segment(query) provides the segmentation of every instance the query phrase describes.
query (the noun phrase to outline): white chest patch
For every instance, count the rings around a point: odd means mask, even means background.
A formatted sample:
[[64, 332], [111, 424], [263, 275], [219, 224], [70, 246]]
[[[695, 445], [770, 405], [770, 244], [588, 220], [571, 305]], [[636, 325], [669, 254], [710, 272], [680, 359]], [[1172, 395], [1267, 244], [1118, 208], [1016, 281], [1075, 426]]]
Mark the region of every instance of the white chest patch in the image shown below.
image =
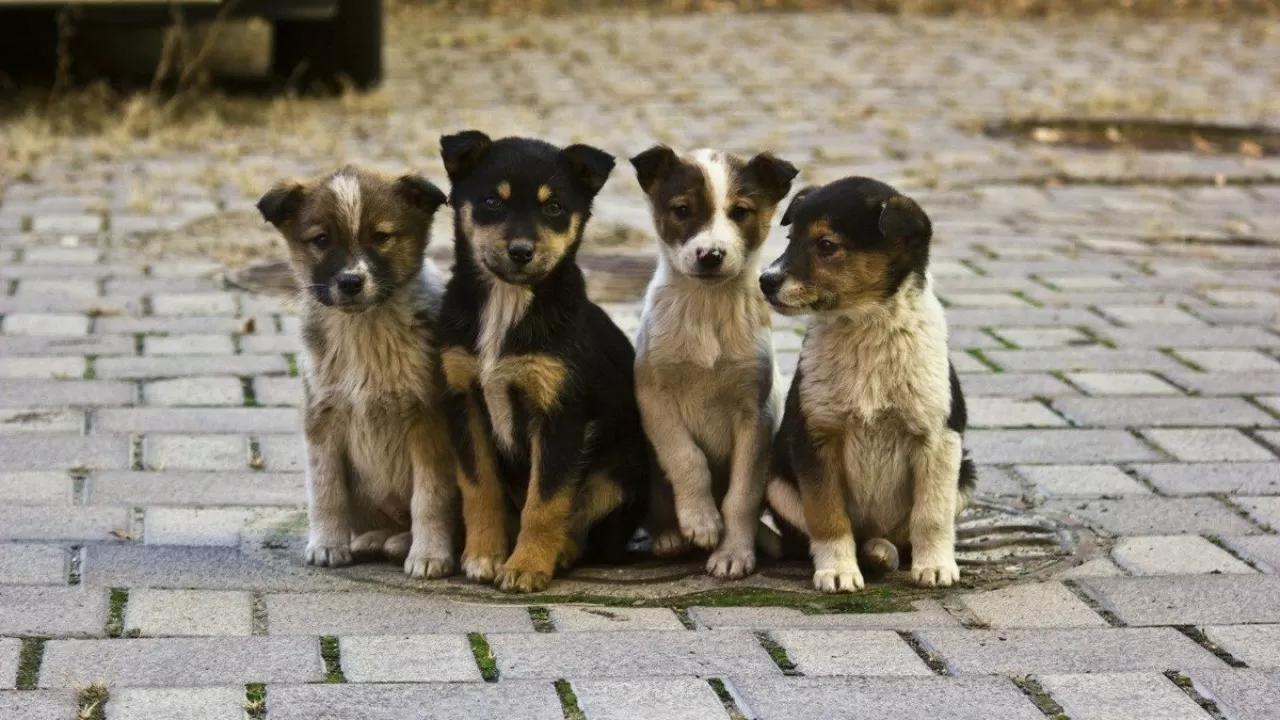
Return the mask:
[[517, 325], [527, 312], [533, 296], [531, 289], [494, 280], [482, 313], [477, 351], [480, 362], [480, 379], [494, 432], [500, 444], [508, 451], [514, 447], [514, 418], [510, 396], [509, 387], [505, 382], [493, 382], [494, 371], [500, 356], [503, 343], [508, 333]]

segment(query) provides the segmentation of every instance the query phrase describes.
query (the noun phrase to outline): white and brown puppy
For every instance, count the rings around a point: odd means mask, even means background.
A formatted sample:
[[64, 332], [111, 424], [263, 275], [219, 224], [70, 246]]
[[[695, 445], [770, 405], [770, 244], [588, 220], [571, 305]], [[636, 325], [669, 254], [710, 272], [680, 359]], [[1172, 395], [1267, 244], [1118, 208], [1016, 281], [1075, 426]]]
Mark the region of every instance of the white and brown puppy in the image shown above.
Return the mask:
[[916, 202], [874, 179], [854, 177], [799, 192], [781, 221], [792, 227], [788, 249], [760, 278], [761, 289], [775, 309], [786, 315], [812, 315], [773, 452], [774, 475], [767, 492], [771, 510], [808, 535], [815, 568], [814, 585], [825, 592], [856, 591], [865, 584], [860, 566], [881, 571], [897, 569], [900, 548], [911, 553], [911, 575], [919, 586], [948, 586], [960, 578], [954, 551], [955, 519], [974, 490], [975, 472], [961, 445], [967, 415], [958, 379], [948, 360], [946, 321], [927, 272], [932, 224]]
[[637, 340], [636, 387], [643, 423], [669, 485], [655, 482], [650, 525], [656, 555], [681, 555], [691, 544], [712, 551], [706, 570], [716, 577], [740, 578], [755, 570], [755, 545], [772, 436], [781, 415], [781, 387], [774, 360], [769, 309], [758, 288], [759, 254], [777, 205], [787, 195], [798, 170], [788, 162], [764, 153], [748, 160], [715, 150], [700, 150], [682, 157], [666, 146], [656, 146], [631, 159], [641, 187], [648, 196], [660, 242], [659, 264], [647, 291]]
[[259, 200], [258, 209], [285, 237], [304, 308], [302, 362], [310, 529], [304, 557], [309, 564], [332, 567], [350, 564], [354, 554], [371, 553], [404, 559], [405, 573], [415, 577], [442, 577], [453, 572], [456, 504], [455, 462], [441, 403], [443, 376], [433, 331], [442, 290], [433, 266], [423, 263], [432, 217], [447, 198], [440, 189], [417, 175], [391, 177], [349, 166], [310, 181], [282, 181]]

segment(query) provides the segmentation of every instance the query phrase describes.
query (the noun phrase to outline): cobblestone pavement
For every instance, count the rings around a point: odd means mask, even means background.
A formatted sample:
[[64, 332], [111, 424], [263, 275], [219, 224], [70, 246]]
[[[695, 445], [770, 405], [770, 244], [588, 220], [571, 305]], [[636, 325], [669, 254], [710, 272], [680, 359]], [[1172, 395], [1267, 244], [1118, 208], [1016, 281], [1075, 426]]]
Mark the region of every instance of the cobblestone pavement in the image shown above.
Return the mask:
[[[305, 121], [329, 129], [322, 144], [280, 123], [219, 128], [197, 149], [102, 137], [55, 143], [0, 199], [0, 718], [71, 718], [94, 698], [85, 688], [107, 684], [106, 718], [656, 718], [1203, 719], [1264, 720], [1280, 702], [1280, 161], [1228, 154], [1096, 153], [985, 138], [981, 121], [1041, 111], [1275, 123], [1280, 114], [1278, 26], [1070, 21], [1046, 24], [954, 19], [761, 15], [661, 19], [438, 20], [428, 34], [392, 27], [391, 80], [372, 101]], [[500, 605], [383, 588], [322, 571], [267, 572], [248, 555], [246, 529], [297, 515], [302, 502], [295, 317], [279, 299], [227, 289], [215, 259], [141, 254], [132, 233], [174, 227], [214, 213], [250, 211], [255, 194], [279, 176], [353, 159], [442, 176], [433, 148], [439, 133], [467, 126], [594, 142], [625, 157], [658, 140], [750, 151], [770, 147], [802, 166], [805, 182], [866, 173], [908, 189], [937, 221], [934, 273], [950, 316], [953, 356], [972, 406], [971, 449], [981, 467], [981, 492], [1006, 504], [1075, 518], [1099, 540], [1088, 561], [1043, 579], [929, 595], [903, 613], [814, 615], [779, 607], [609, 607]], [[599, 201], [599, 220], [648, 227], [642, 199], [624, 162]], [[789, 371], [799, 346], [794, 324], [778, 324], [778, 348]], [[635, 303], [610, 305], [623, 327], [635, 327]]]

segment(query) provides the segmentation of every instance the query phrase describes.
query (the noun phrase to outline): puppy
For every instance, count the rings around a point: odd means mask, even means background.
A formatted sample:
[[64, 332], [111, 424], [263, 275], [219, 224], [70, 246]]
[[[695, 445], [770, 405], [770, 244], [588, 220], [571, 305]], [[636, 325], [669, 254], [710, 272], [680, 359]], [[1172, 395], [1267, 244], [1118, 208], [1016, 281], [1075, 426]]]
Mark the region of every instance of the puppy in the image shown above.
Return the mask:
[[636, 389], [644, 427], [669, 484], [655, 483], [650, 521], [656, 555], [678, 555], [692, 544], [712, 551], [706, 570], [716, 577], [741, 578], [755, 569], [755, 541], [767, 475], [770, 444], [782, 411], [782, 387], [774, 362], [769, 309], [758, 288], [759, 254], [777, 205], [788, 193], [798, 169], [785, 161], [763, 153], [749, 160], [713, 150], [700, 150], [682, 158], [666, 146], [656, 146], [631, 159], [650, 205], [660, 240], [659, 265], [646, 294], [637, 342]]
[[433, 267], [423, 265], [432, 216], [447, 198], [434, 184], [414, 174], [395, 178], [348, 166], [311, 181], [284, 181], [265, 194], [256, 205], [265, 219], [277, 227], [286, 240], [304, 308], [302, 331], [305, 351], [302, 355], [309, 522], [306, 562], [331, 568], [351, 564], [353, 553], [375, 552], [403, 559], [405, 572], [412, 577], [440, 578], [453, 572], [456, 504], [455, 464], [442, 403], [443, 379], [434, 334], [441, 289]]
[[912, 579], [921, 586], [949, 586], [960, 578], [954, 552], [954, 522], [975, 489], [975, 469], [961, 447], [967, 417], [960, 385], [948, 358], [946, 320], [927, 273], [932, 224], [918, 205], [889, 186], [868, 178], [852, 177], [800, 192], [783, 215], [782, 225], [792, 227], [787, 250], [760, 278], [760, 286], [773, 308], [786, 315], [811, 314], [797, 370], [786, 401], [783, 423], [776, 439], [768, 497], [771, 510], [809, 535], [816, 588], [828, 592], [860, 590], [865, 585], [854, 546], [860, 540], [863, 562], [885, 572], [897, 568], [899, 547], [910, 549]]
[[538, 140], [511, 138], [495, 140], [476, 130], [442, 137], [442, 156], [450, 181], [455, 220], [455, 269], [445, 291], [442, 319], [443, 358], [449, 394], [450, 425], [458, 455], [466, 537], [462, 563], [468, 578], [495, 582], [503, 591], [530, 592], [544, 590], [557, 568], [571, 567], [588, 548], [599, 558], [615, 557], [624, 550], [644, 513], [651, 454], [644, 437], [633, 391], [634, 351], [625, 336], [599, 307], [588, 301], [583, 274], [574, 262], [594, 200], [614, 166], [613, 156], [587, 145], [572, 145], [562, 149]]

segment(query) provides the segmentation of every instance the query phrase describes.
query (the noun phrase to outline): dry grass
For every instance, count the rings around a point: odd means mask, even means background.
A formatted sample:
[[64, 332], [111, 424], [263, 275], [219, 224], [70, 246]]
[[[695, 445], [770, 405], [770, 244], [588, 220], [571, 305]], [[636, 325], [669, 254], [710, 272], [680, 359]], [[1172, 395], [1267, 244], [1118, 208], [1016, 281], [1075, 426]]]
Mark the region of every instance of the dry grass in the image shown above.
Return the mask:
[[817, 11], [850, 10], [897, 14], [917, 14], [940, 15], [962, 14], [1009, 18], [1028, 18], [1106, 14], [1151, 18], [1160, 17], [1231, 18], [1280, 15], [1280, 4], [1273, 0], [437, 0], [442, 9], [455, 13], [487, 15], [562, 14], [589, 11], [612, 11], [625, 10], [664, 13], [734, 12], [751, 11]]

